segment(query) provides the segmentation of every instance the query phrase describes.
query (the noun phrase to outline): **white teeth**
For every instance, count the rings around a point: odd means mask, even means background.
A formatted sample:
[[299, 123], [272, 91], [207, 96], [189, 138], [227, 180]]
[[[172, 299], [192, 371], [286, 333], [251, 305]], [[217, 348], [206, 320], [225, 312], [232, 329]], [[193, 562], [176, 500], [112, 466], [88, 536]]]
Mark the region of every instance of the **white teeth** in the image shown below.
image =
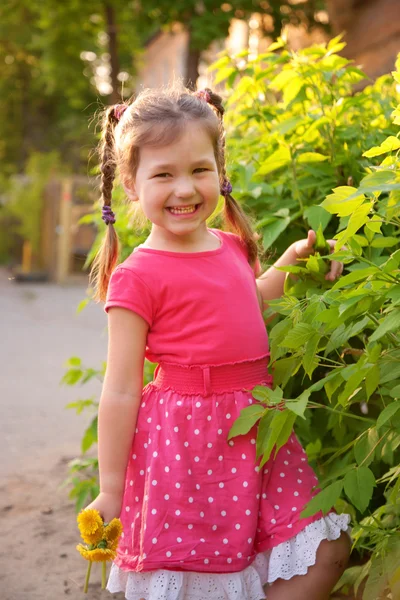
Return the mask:
[[196, 209], [196, 205], [193, 205], [193, 206], [181, 208], [177, 207], [169, 207], [170, 212], [171, 212], [174, 214], [191, 213], [195, 211]]

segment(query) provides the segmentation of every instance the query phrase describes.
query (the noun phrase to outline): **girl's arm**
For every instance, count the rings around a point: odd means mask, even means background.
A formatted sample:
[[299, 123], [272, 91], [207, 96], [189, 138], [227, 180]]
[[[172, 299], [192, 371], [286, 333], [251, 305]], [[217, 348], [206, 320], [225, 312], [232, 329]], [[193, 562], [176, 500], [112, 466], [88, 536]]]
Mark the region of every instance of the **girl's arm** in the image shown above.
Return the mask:
[[149, 326], [145, 320], [137, 314], [127, 309], [115, 307], [109, 309], [109, 338], [107, 368], [100, 401], [98, 420], [98, 449], [100, 484], [100, 494], [89, 507], [98, 509], [106, 522], [119, 515], [124, 489], [126, 468], [136, 426], [137, 416], [141, 399], [143, 383], [143, 369], [147, 334]]
[[296, 253], [293, 244], [285, 252], [277, 262], [256, 279], [257, 287], [261, 295], [264, 302], [268, 302], [270, 300], [279, 298], [283, 295], [283, 291], [286, 273], [281, 271], [276, 270], [276, 267], [291, 265], [295, 265], [298, 257]]
[[[270, 300], [280, 298], [283, 294], [286, 273], [282, 271], [278, 271], [275, 267], [288, 266], [297, 264], [297, 259], [309, 257], [315, 251], [314, 246], [316, 239], [316, 235], [314, 231], [310, 230], [306, 239], [301, 240], [294, 243], [289, 247], [273, 266], [266, 270], [256, 281], [258, 289], [261, 294], [263, 301], [267, 303]], [[343, 264], [337, 261], [331, 261], [330, 270], [324, 278], [333, 281], [340, 276], [343, 270]], [[333, 252], [336, 241], [334, 240], [326, 240]]]

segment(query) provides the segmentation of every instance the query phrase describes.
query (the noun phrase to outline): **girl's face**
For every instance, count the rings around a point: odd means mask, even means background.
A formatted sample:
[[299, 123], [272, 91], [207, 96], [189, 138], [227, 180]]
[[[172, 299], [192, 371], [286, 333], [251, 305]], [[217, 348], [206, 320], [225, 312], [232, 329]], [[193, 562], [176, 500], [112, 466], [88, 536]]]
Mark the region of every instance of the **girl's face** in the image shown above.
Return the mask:
[[206, 220], [214, 211], [218, 202], [220, 190], [219, 177], [212, 142], [209, 135], [199, 123], [188, 121], [182, 136], [168, 146], [156, 147], [146, 146], [140, 149], [139, 163], [134, 184], [134, 195], [139, 201], [146, 216], [153, 224], [153, 231], [171, 239], [177, 237], [192, 238], [194, 233], [206, 228]]

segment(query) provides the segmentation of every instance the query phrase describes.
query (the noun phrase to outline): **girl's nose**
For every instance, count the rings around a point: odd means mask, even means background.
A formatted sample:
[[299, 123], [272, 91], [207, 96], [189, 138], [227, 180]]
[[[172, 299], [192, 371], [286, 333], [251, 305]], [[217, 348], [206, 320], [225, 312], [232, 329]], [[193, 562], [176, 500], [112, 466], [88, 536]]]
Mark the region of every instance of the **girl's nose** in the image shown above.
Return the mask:
[[191, 177], [186, 177], [184, 178], [180, 178], [176, 181], [175, 192], [175, 196], [178, 198], [191, 198], [195, 193], [195, 188], [193, 180]]

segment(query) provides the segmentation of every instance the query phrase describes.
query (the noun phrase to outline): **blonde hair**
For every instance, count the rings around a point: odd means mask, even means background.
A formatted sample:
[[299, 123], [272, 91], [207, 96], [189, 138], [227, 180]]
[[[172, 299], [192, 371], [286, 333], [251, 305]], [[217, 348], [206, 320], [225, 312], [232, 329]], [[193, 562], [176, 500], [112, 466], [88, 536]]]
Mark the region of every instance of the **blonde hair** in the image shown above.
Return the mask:
[[[188, 121], [201, 121], [210, 136], [213, 146], [221, 187], [226, 181], [225, 142], [225, 132], [223, 124], [224, 110], [220, 96], [207, 89], [200, 93], [193, 92], [183, 87], [175, 85], [161, 90], [143, 90], [133, 102], [123, 105], [123, 115], [120, 105], [110, 107], [103, 113], [101, 141], [99, 145], [101, 184], [100, 189], [102, 206], [111, 206], [113, 184], [117, 166], [124, 187], [128, 191], [134, 181], [139, 162], [140, 148], [144, 146], [166, 146], [182, 134]], [[110, 277], [118, 261], [119, 245], [114, 226], [110, 223], [99, 250], [93, 262], [90, 278], [96, 300], [105, 300]], [[254, 233], [249, 219], [230, 193], [224, 193], [225, 200], [224, 213], [226, 227], [239, 235], [247, 248], [249, 263], [254, 267], [258, 252]]]

